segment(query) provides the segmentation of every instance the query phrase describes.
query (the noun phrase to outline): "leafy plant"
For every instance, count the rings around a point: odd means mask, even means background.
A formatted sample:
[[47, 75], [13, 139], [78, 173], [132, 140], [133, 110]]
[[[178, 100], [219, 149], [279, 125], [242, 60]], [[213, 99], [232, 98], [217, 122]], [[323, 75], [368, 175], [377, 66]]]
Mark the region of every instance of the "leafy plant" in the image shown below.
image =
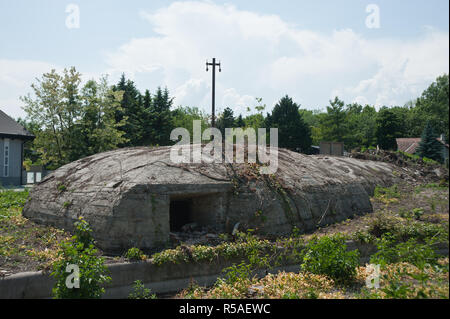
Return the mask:
[[249, 280], [252, 272], [252, 266], [244, 262], [243, 262], [238, 265], [234, 264], [231, 266], [224, 269], [223, 272], [225, 272], [225, 282], [228, 284], [233, 284]]
[[352, 234], [352, 239], [361, 243], [367, 243], [365, 244], [373, 243], [376, 239], [373, 235], [365, 231], [361, 231], [359, 230]]
[[133, 261], [137, 261], [142, 260], [146, 258], [145, 254], [138, 248], [134, 247], [131, 247], [125, 254], [125, 256], [128, 260]]
[[438, 259], [432, 247], [433, 241], [428, 239], [426, 244], [418, 243], [416, 239], [412, 238], [405, 242], [396, 243], [396, 237], [389, 233], [382, 236], [377, 245], [378, 251], [373, 255], [372, 255], [370, 260], [372, 264], [379, 264], [383, 266], [390, 264], [401, 262], [407, 262], [421, 268], [429, 264], [436, 264]]
[[128, 299], [157, 299], [156, 294], [152, 294], [150, 289], [146, 288], [145, 287], [143, 283], [139, 280], [135, 280], [133, 288], [133, 291], [129, 294]]
[[[75, 224], [75, 234], [72, 239], [61, 243], [61, 249], [58, 254], [58, 259], [53, 265], [53, 272], [50, 274], [57, 280], [53, 289], [53, 294], [54, 298], [61, 299], [69, 298], [73, 299], [100, 298], [104, 291], [103, 284], [110, 281], [110, 277], [106, 275], [107, 271], [103, 258], [98, 256], [98, 252], [94, 247], [94, 241], [91, 235], [92, 230], [84, 219], [81, 216]], [[79, 287], [68, 287], [67, 282], [69, 274], [68, 268], [71, 264], [79, 268]]]
[[319, 239], [314, 238], [305, 246], [305, 254], [303, 259], [302, 270], [316, 274], [321, 274], [326, 275], [335, 280], [343, 282], [348, 281], [354, 278], [356, 274], [356, 268], [359, 263], [359, 253], [357, 250], [351, 251], [347, 251], [344, 236], [337, 235], [332, 237], [324, 236]]
[[414, 238], [422, 242], [430, 238], [434, 238], [440, 241], [448, 241], [448, 224], [436, 224], [426, 223], [411, 219], [407, 219], [388, 215], [390, 214], [380, 214], [372, 221], [369, 224], [368, 232], [377, 238], [381, 238], [385, 234], [389, 233], [395, 237], [397, 241], [406, 241], [409, 239]]
[[387, 204], [398, 201], [400, 197], [400, 193], [399, 192], [398, 187], [395, 183], [393, 186], [384, 188], [386, 187], [377, 186], [374, 190], [374, 197]]

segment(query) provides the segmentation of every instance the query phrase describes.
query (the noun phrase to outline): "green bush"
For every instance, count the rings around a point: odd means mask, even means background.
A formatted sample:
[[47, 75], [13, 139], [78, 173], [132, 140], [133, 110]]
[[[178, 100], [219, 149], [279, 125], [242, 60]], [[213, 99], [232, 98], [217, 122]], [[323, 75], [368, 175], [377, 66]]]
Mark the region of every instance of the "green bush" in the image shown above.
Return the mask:
[[10, 209], [21, 209], [24, 205], [27, 199], [29, 194], [28, 190], [23, 191], [3, 190], [4, 191], [0, 191], [0, 215], [6, 215]]
[[358, 242], [367, 244], [374, 243], [376, 239], [374, 236], [366, 231], [362, 231], [360, 230], [358, 231], [357, 231], [351, 235], [352, 239]]
[[[434, 238], [440, 242], [448, 241], [448, 224], [434, 224], [422, 222], [412, 219], [408, 219], [387, 215], [389, 214], [379, 214], [369, 225], [368, 232], [375, 237], [379, 238], [388, 233], [395, 237], [397, 241], [406, 241], [412, 238], [422, 242], [430, 238]], [[407, 216], [421, 216], [421, 211], [411, 211]], [[400, 215], [406, 216], [405, 213]]]
[[414, 208], [413, 210], [405, 212], [406, 211], [402, 211], [399, 213], [400, 217], [405, 218], [413, 218], [417, 220], [418, 220], [422, 217], [424, 213], [424, 209], [422, 208]]
[[238, 265], [234, 264], [231, 266], [224, 269], [223, 271], [225, 274], [225, 281], [229, 284], [233, 284], [241, 280], [245, 280], [250, 278], [252, 271], [252, 267], [244, 262], [243, 262]]
[[95, 244], [94, 240], [91, 234], [92, 234], [92, 230], [88, 222], [82, 217], [80, 217], [77, 222], [74, 223], [75, 229], [74, 234], [75, 232], [75, 236], [74, 239], [85, 247], [87, 247]]
[[337, 235], [332, 237], [324, 236], [319, 239], [315, 238], [310, 241], [305, 247], [302, 268], [303, 271], [307, 271], [312, 273], [326, 275], [337, 281], [343, 282], [348, 281], [354, 278], [356, 274], [356, 268], [359, 264], [359, 253], [357, 250], [351, 251], [347, 251], [344, 237]]
[[[53, 289], [53, 296], [57, 299], [77, 299], [100, 298], [104, 291], [103, 284], [112, 279], [106, 275], [107, 271], [103, 258], [98, 256], [98, 252], [94, 247], [94, 241], [91, 235], [92, 230], [87, 222], [80, 217], [79, 221], [75, 222], [75, 234], [71, 240], [61, 243], [61, 249], [58, 254], [58, 259], [53, 265], [53, 272], [50, 274], [57, 280]], [[71, 273], [67, 271], [69, 265], [76, 265], [79, 269], [79, 287], [69, 288], [66, 283]]]
[[419, 243], [414, 237], [405, 242], [398, 243], [395, 236], [389, 233], [383, 235], [381, 239], [378, 240], [377, 246], [378, 250], [375, 254], [371, 256], [370, 262], [373, 264], [379, 264], [383, 266], [390, 264], [401, 262], [407, 262], [421, 268], [425, 267], [425, 265], [430, 265], [437, 264], [438, 257], [435, 253], [432, 247], [433, 241], [428, 239], [425, 244]]
[[150, 289], [145, 288], [144, 284], [139, 280], [135, 280], [133, 288], [133, 291], [129, 294], [128, 299], [157, 299], [156, 295], [151, 293]]
[[139, 261], [144, 259], [145, 257], [144, 253], [138, 248], [134, 247], [132, 248], [130, 248], [125, 254], [125, 256], [128, 260], [133, 261]]
[[394, 185], [390, 187], [386, 187], [376, 186], [374, 190], [374, 197], [382, 200], [389, 201], [387, 200], [397, 199], [401, 197], [400, 193], [396, 184], [394, 184]]

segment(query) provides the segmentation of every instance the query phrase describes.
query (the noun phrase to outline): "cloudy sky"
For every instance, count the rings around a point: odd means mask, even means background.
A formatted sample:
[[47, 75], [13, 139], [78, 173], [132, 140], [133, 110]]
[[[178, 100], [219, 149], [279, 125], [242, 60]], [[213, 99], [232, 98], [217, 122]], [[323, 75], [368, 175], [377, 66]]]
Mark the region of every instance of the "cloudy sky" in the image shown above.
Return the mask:
[[149, 88], [153, 93], [158, 86], [166, 86], [175, 98], [175, 105], [195, 106], [210, 111], [211, 72], [206, 73], [205, 66], [206, 59], [217, 58], [222, 61], [222, 73], [218, 73], [216, 104], [219, 111], [228, 106], [238, 113], [246, 114], [246, 107], [254, 105], [256, 96], [262, 98], [269, 109], [286, 93], [306, 109], [323, 109], [334, 96], [338, 96], [347, 103], [355, 101], [378, 106], [402, 105], [409, 100], [417, 97], [438, 76], [449, 72], [449, 2], [445, 0], [412, 1], [408, 0], [383, 1], [341, 0], [302, 1], [298, 0], [183, 1], [53, 0], [0, 0], [0, 109], [15, 117], [24, 115], [19, 97], [31, 92], [30, 85], [46, 71], [74, 66], [83, 74], [84, 81], [108, 73], [111, 83], [117, 81], [121, 73], [134, 80], [141, 91]]

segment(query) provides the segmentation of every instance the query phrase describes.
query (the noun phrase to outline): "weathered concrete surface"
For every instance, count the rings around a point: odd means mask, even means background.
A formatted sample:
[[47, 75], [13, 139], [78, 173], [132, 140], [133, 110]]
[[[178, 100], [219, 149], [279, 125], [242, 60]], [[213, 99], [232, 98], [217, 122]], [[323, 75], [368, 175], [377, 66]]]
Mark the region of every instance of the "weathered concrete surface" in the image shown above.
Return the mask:
[[231, 231], [238, 221], [241, 229], [258, 228], [259, 232], [271, 235], [282, 235], [290, 233], [295, 225], [302, 231], [313, 230], [318, 224], [323, 225], [341, 221], [353, 215], [373, 212], [369, 197], [376, 185], [390, 185], [395, 181], [394, 166], [387, 163], [366, 161], [342, 157], [318, 156], [307, 156], [279, 148], [277, 173], [273, 175], [258, 175], [258, 166], [246, 164], [173, 164], [170, 159], [170, 147], [151, 148], [142, 147], [116, 150], [95, 155], [73, 162], [58, 169], [34, 187], [23, 210], [23, 215], [37, 222], [71, 230], [74, 222], [81, 215], [93, 226], [93, 235], [103, 250], [113, 252], [121, 252], [131, 247], [151, 249], [163, 246], [169, 241], [170, 219], [181, 215], [171, 216], [170, 202], [189, 199], [186, 205], [190, 221], [212, 227], [218, 232]]
[[[186, 263], [176, 264], [166, 264], [163, 266], [157, 266], [148, 261], [132, 263], [124, 263], [108, 265], [108, 273], [112, 280], [110, 283], [105, 286], [105, 294], [101, 297], [109, 299], [127, 298], [133, 290], [134, 282], [139, 280], [154, 293], [162, 294], [178, 292], [188, 287], [192, 279], [201, 286], [212, 286], [218, 277], [223, 277], [223, 269], [230, 266], [234, 263], [242, 261], [240, 259], [232, 260], [228, 260], [220, 259], [213, 262]], [[39, 270], [38, 272], [28, 272], [16, 274], [0, 279], [0, 299], [47, 299], [52, 297], [52, 289], [55, 283], [54, 278]], [[300, 265], [285, 265], [269, 270], [260, 270], [257, 274], [263, 274], [267, 272], [290, 271], [294, 272], [299, 270]]]

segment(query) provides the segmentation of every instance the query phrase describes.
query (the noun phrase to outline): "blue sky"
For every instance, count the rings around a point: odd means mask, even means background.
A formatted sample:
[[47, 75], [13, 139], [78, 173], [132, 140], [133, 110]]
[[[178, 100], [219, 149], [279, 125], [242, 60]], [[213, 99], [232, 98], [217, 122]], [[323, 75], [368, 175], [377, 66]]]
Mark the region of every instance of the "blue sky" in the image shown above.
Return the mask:
[[[74, 65], [84, 76], [84, 81], [108, 73], [113, 84], [123, 72], [135, 81], [139, 89], [155, 90], [157, 86], [166, 86], [176, 98], [175, 104], [194, 106], [210, 110], [210, 74], [204, 71], [205, 60], [214, 56], [223, 62], [223, 72], [217, 76], [217, 105], [220, 110], [229, 105], [237, 113], [245, 114], [246, 106], [254, 105], [255, 97], [261, 97], [270, 109], [282, 95], [289, 94], [304, 107], [310, 109], [324, 108], [332, 97], [338, 94], [347, 104], [354, 101], [376, 105], [401, 105], [417, 96], [439, 75], [449, 72], [449, 2], [445, 0], [417, 1], [404, 0], [386, 1], [335, 0], [323, 1], [265, 0], [219, 1], [188, 1], [48, 0], [0, 0], [0, 108], [15, 117], [24, 115], [19, 97], [32, 91], [30, 87], [36, 77], [53, 68], [60, 70]], [[68, 4], [77, 4], [80, 13], [79, 28], [69, 29], [66, 25]], [[379, 7], [380, 28], [368, 28], [366, 6], [375, 4]]]

